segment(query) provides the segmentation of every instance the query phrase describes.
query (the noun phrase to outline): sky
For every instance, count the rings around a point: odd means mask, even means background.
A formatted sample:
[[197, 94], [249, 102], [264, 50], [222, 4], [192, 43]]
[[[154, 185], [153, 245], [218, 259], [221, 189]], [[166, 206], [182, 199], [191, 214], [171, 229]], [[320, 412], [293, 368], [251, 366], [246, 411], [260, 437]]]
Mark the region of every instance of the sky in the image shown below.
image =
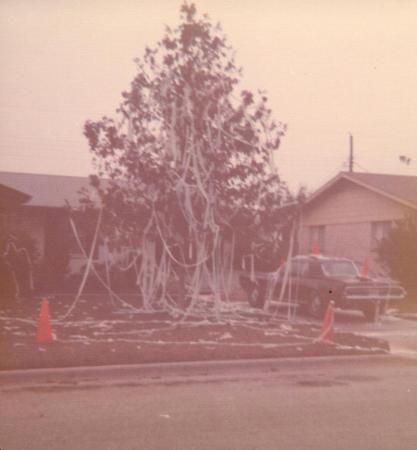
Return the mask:
[[[417, 175], [417, 1], [261, 0], [199, 0], [194, 2], [199, 13], [208, 13], [213, 22], [219, 22], [236, 52], [236, 63], [243, 68], [243, 88], [267, 90], [274, 118], [287, 124], [288, 130], [275, 156], [280, 175], [294, 191], [303, 185], [313, 190], [347, 167], [349, 151], [349, 133], [353, 134], [355, 171]], [[85, 176], [92, 172], [91, 159], [82, 129], [86, 119], [98, 120], [103, 115], [112, 116], [120, 101], [122, 91], [128, 88], [135, 73], [134, 58], [143, 54], [145, 46], [152, 46], [162, 37], [165, 25], [175, 27], [179, 21], [179, 0], [83, 0], [0, 0], [0, 170]], [[398, 160], [402, 153], [415, 160], [408, 166]]]

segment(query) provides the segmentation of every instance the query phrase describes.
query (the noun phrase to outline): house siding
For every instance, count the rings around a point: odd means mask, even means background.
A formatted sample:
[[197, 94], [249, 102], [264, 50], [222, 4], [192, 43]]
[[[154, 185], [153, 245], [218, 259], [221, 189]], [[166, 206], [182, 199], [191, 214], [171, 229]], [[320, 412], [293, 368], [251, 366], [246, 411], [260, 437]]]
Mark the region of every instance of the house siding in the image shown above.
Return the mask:
[[307, 253], [311, 251], [310, 232], [311, 227], [324, 225], [324, 247], [323, 252], [328, 255], [346, 257], [361, 262], [366, 256], [374, 267], [378, 269], [378, 261], [372, 243], [372, 222], [389, 222], [401, 219], [408, 213], [412, 213], [412, 209], [372, 191], [346, 180], [342, 180], [336, 185], [330, 189], [305, 209], [299, 235], [300, 253]]
[[333, 256], [344, 257], [357, 261], [362, 261], [366, 256], [374, 261], [374, 255], [370, 253], [371, 233], [371, 223], [362, 222], [361, 223], [341, 224], [337, 224], [327, 225], [325, 228], [325, 252]]
[[400, 219], [404, 216], [406, 212], [412, 212], [411, 208], [406, 207], [395, 201], [345, 180], [342, 180], [338, 186], [328, 192], [306, 209], [303, 215], [303, 222], [304, 226], [315, 225], [340, 224], [349, 223], [356, 223], [376, 221], [387, 221]]

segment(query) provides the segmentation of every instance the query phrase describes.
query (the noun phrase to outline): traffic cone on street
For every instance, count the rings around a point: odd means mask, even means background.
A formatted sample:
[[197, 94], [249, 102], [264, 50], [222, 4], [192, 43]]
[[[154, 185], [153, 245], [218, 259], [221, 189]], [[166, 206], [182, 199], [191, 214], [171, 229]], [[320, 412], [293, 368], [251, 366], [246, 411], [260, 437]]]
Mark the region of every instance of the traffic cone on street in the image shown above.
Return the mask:
[[323, 341], [328, 343], [332, 343], [334, 338], [334, 302], [330, 301], [327, 308], [323, 321], [319, 338], [320, 341]]
[[366, 278], [368, 278], [369, 274], [369, 266], [368, 259], [369, 258], [365, 257], [362, 266], [361, 271], [361, 275]]
[[42, 344], [49, 343], [53, 342], [53, 339], [51, 327], [49, 315], [49, 306], [47, 298], [43, 298], [41, 305], [40, 312], [38, 323], [36, 339], [38, 344]]

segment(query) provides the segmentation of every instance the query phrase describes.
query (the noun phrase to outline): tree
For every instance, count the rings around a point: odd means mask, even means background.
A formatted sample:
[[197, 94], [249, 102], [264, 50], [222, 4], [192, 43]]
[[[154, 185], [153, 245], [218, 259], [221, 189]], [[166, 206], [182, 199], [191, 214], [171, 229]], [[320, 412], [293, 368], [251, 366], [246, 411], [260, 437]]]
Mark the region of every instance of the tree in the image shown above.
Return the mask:
[[[276, 229], [282, 218], [279, 207], [288, 196], [286, 186], [281, 181], [273, 164], [273, 152], [278, 148], [286, 126], [274, 121], [264, 92], [237, 91], [242, 72], [235, 64], [232, 50], [222, 32], [220, 25], [213, 26], [206, 15], [199, 19], [194, 5], [185, 3], [181, 6], [180, 23], [176, 29], [166, 28], [165, 34], [155, 48], [147, 48], [142, 59], [135, 59], [138, 71], [129, 90], [123, 93], [116, 120], [105, 116], [99, 121], [86, 121], [85, 128], [97, 173], [90, 179], [100, 196], [103, 207], [102, 233], [113, 246], [128, 246], [139, 251], [139, 285], [145, 307], [160, 299], [179, 304], [188, 297], [194, 304], [203, 280], [207, 280], [217, 299], [234, 264], [236, 247], [249, 241], [255, 245], [257, 239]], [[175, 298], [167, 290], [167, 283], [176, 277], [180, 288]]]
[[416, 262], [417, 248], [417, 214], [413, 214], [403, 220], [397, 221], [386, 237], [382, 240], [377, 249], [377, 252], [380, 260], [389, 271], [392, 277], [398, 280], [402, 283], [409, 293], [417, 294], [417, 266]]

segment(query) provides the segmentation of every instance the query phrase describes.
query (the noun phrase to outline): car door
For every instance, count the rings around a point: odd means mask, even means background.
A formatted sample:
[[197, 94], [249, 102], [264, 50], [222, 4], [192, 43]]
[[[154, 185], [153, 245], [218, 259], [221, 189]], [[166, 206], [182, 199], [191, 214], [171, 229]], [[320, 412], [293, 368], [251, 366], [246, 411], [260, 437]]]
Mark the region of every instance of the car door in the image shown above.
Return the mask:
[[309, 265], [308, 272], [305, 279], [305, 296], [306, 300], [311, 299], [313, 292], [320, 292], [323, 288], [324, 284], [324, 275], [322, 270], [320, 261], [311, 260]]

